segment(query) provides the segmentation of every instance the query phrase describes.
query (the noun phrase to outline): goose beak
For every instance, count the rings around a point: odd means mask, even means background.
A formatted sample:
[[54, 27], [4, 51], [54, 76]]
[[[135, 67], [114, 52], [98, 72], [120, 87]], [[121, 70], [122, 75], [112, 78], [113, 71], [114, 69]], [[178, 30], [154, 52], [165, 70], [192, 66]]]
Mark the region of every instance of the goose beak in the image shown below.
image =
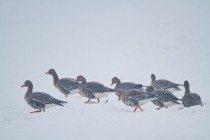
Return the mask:
[[20, 87], [25, 87], [25, 84], [24, 84]]
[[44, 73], [47, 74], [49, 74], [49, 72]]

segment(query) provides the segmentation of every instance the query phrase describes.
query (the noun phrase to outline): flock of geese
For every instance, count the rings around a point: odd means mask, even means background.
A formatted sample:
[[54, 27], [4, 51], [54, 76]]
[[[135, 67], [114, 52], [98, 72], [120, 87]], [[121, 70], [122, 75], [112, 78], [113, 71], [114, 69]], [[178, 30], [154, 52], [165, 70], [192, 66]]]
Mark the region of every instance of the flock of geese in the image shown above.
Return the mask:
[[[130, 82], [121, 82], [119, 78], [115, 77], [112, 78], [112, 85], [116, 84], [114, 89], [109, 88], [100, 83], [96, 82], [87, 82], [85, 78], [81, 75], [78, 76], [77, 79], [67, 78], [63, 78], [59, 79], [58, 75], [54, 69], [50, 69], [46, 74], [50, 74], [53, 78], [54, 86], [63, 94], [67, 97], [68, 96], [77, 93], [79, 93], [83, 98], [84, 96], [89, 99], [84, 103], [90, 103], [90, 99], [97, 99], [99, 104], [101, 98], [105, 97], [114, 92], [118, 98], [118, 100], [123, 102], [127, 106], [135, 107], [134, 112], [138, 109], [142, 110], [141, 106], [151, 101], [155, 105], [159, 107], [155, 109], [167, 108], [174, 105], [178, 105], [182, 103], [184, 107], [189, 107], [197, 105], [201, 105], [202, 107], [202, 102], [200, 97], [198, 94], [190, 92], [189, 83], [188, 81], [184, 81], [184, 84], [176, 84], [167, 80], [161, 79], [157, 80], [154, 74], [151, 75], [151, 85], [147, 86]], [[28, 104], [36, 110], [30, 113], [45, 112], [45, 109], [55, 106], [64, 106], [67, 102], [59, 100], [46, 93], [42, 92], [33, 92], [33, 86], [32, 81], [28, 80], [20, 87], [26, 87], [28, 88], [24, 98]], [[176, 97], [173, 93], [180, 90], [179, 86], [184, 86], [185, 90], [184, 96], [180, 99]]]

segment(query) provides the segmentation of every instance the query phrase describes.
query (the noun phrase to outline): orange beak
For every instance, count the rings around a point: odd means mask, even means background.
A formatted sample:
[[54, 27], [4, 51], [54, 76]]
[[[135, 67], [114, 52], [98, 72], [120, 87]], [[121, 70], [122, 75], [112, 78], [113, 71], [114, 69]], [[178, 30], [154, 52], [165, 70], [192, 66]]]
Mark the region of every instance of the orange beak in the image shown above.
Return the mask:
[[49, 72], [44, 73], [47, 74], [49, 74]]

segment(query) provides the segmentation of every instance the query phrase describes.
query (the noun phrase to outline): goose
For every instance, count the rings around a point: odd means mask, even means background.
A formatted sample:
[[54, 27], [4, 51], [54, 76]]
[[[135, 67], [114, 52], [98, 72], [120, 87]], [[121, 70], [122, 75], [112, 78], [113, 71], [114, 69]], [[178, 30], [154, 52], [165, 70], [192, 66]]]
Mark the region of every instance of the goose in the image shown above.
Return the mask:
[[131, 82], [121, 82], [121, 80], [117, 77], [113, 77], [112, 80], [111, 86], [115, 84], [116, 84], [114, 89], [116, 90], [115, 94], [119, 97], [120, 92], [116, 92], [119, 91], [121, 91], [119, 90], [124, 91], [134, 89], [140, 90], [144, 90], [143, 89], [144, 86], [142, 84], [138, 84]]
[[120, 96], [120, 100], [126, 105], [128, 106], [135, 107], [135, 108], [133, 112], [135, 112], [138, 108], [142, 111], [144, 110], [139, 106], [141, 106], [149, 102], [150, 100], [157, 99], [155, 96], [149, 93], [143, 92], [145, 91], [133, 90], [128, 90], [126, 91], [121, 91], [119, 95]]
[[201, 106], [203, 105], [201, 99], [201, 98], [198, 94], [194, 93], [191, 93], [190, 90], [190, 86], [188, 81], [186, 81], [188, 80], [184, 81], [185, 93], [182, 99], [182, 103], [184, 106], [185, 107], [189, 107], [197, 105], [201, 105]]
[[[63, 94], [64, 94], [66, 98], [69, 95], [71, 95], [75, 93], [80, 93], [79, 90], [79, 85], [80, 85], [77, 81], [77, 80], [70, 78], [65, 78], [59, 79], [57, 74], [55, 70], [54, 69], [50, 69], [49, 71], [44, 74], [48, 74], [53, 76], [54, 83], [54, 86]], [[81, 93], [80, 95], [82, 96]]]
[[182, 90], [177, 86], [182, 86], [184, 85], [174, 83], [170, 81], [163, 79], [156, 80], [156, 76], [153, 74], [151, 74], [151, 86], [154, 87], [155, 90], [159, 89], [163, 89], [167, 90], [172, 93], [178, 91]]
[[181, 104], [177, 101], [181, 99], [179, 99], [170, 92], [164, 89], [153, 90], [155, 89], [151, 86], [149, 86], [146, 88], [146, 92], [147, 92], [157, 97], [159, 99], [152, 100], [151, 102], [157, 106], [159, 106], [159, 108], [157, 108], [157, 110], [163, 107], [167, 108], [174, 105], [179, 105]]
[[86, 80], [84, 76], [80, 75], [77, 77], [77, 81], [81, 83], [79, 87], [80, 92], [86, 97], [88, 98], [88, 101], [85, 102], [86, 104], [90, 102], [91, 99], [97, 99], [99, 104], [100, 101], [99, 98], [105, 97], [111, 93], [115, 92], [114, 91], [114, 90], [107, 87], [100, 83], [96, 82], [86, 82]]
[[38, 110], [31, 112], [29, 113], [32, 113], [45, 112], [45, 109], [47, 109], [54, 106], [64, 106], [67, 102], [59, 100], [46, 93], [42, 92], [33, 92], [33, 85], [31, 81], [30, 80], [26, 80], [28, 81], [25, 81], [23, 85], [20, 87], [28, 87], [28, 89], [26, 93], [24, 99], [25, 97], [25, 101], [33, 108]]

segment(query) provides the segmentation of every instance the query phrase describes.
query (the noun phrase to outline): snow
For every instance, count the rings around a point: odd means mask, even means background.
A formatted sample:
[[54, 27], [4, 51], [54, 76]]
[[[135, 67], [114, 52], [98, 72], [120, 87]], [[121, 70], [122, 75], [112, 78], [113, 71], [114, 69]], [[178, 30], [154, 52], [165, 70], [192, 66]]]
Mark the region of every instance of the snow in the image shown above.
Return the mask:
[[[0, 95], [0, 140], [53, 139], [72, 139], [76, 140], [89, 139], [96, 140], [119, 139], [123, 140], [130, 139], [149, 139], [166, 140], [189, 139], [194, 140], [201, 139], [205, 140], [210, 139], [210, 120], [210, 99], [209, 95], [210, 71], [209, 61], [210, 57], [210, 2], [206, 0], [192, 0], [188, 1], [178, 0], [174, 1], [170, 0], [133, 0], [129, 1], [123, 0], [111, 0], [101, 1], [91, 0], [87, 1], [57, 0], [16, 1], [8, 0], [0, 0], [0, 62], [1, 66]], [[80, 74], [86, 77], [87, 81], [96, 81], [110, 87], [112, 77], [117, 76], [121, 81], [138, 83], [146, 85], [150, 85], [150, 76], [153, 72], [158, 79], [167, 79], [182, 84], [186, 79], [190, 82], [192, 92], [199, 93], [204, 103], [203, 107], [198, 106], [179, 110], [180, 106], [175, 106], [168, 109], [155, 110], [155, 106], [151, 102], [142, 106], [143, 112], [138, 111], [133, 113], [134, 108], [129, 107], [118, 101], [115, 94], [107, 96], [109, 101], [105, 102], [107, 98], [102, 98], [99, 105], [95, 99], [89, 104], [83, 103], [88, 100], [76, 94], [66, 98], [53, 86], [52, 76], [43, 74], [53, 67], [61, 78], [66, 77], [75, 78]], [[65, 107], [55, 107], [48, 110], [44, 113], [30, 114], [33, 110], [24, 100], [26, 89], [20, 87], [26, 80], [31, 80], [34, 85], [34, 91], [41, 91], [46, 92], [57, 98], [69, 102]], [[182, 87], [182, 91], [174, 93], [177, 97], [181, 98], [184, 92]]]

